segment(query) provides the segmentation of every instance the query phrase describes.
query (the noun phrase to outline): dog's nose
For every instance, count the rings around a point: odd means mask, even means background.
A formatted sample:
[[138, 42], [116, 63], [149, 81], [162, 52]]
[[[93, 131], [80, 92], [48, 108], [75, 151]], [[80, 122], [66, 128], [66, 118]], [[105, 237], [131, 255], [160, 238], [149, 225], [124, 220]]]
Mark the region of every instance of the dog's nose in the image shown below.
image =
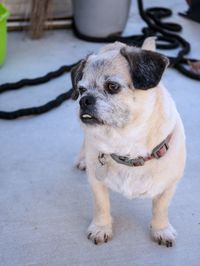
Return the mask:
[[82, 109], [89, 107], [95, 106], [94, 105], [96, 101], [95, 97], [91, 95], [87, 95], [89, 96], [85, 96], [81, 98], [79, 103]]

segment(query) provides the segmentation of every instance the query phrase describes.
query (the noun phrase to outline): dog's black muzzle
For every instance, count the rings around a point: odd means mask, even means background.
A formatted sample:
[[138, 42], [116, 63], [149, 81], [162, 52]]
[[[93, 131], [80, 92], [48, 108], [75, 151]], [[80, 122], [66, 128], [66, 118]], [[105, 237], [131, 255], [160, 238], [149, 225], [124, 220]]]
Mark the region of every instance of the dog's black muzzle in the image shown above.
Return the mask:
[[80, 118], [83, 123], [88, 124], [100, 124], [100, 122], [98, 118], [97, 118], [95, 114], [96, 112], [95, 103], [96, 105], [96, 98], [94, 96], [90, 95], [86, 95], [81, 98], [79, 102], [80, 106]]
[[84, 110], [82, 111], [89, 109], [93, 109], [95, 105], [96, 101], [95, 97], [91, 95], [86, 95], [88, 96], [83, 96], [80, 100], [79, 105], [80, 103], [81, 110]]

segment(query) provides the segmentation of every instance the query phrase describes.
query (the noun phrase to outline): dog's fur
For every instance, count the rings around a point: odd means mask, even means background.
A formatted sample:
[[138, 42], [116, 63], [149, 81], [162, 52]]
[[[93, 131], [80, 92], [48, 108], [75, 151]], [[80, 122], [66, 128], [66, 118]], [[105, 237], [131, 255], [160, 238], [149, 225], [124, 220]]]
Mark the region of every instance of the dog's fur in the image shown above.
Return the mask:
[[[186, 154], [185, 149], [185, 137], [182, 123], [174, 102], [166, 89], [160, 82], [161, 77], [168, 64], [168, 58], [155, 52], [155, 38], [147, 38], [141, 49], [127, 46], [118, 42], [108, 45], [101, 49], [99, 53], [90, 55], [72, 70], [72, 77], [75, 99], [81, 91], [81, 99], [89, 95], [96, 101], [88, 113], [96, 120], [84, 119], [82, 116], [85, 102], [82, 100], [80, 112], [85, 138], [77, 164], [80, 169], [86, 168], [94, 199], [94, 216], [91, 224], [88, 229], [88, 237], [96, 244], [105, 242], [112, 237], [112, 221], [109, 201], [108, 188], [121, 193], [129, 198], [152, 198], [153, 205], [152, 209], [151, 232], [153, 239], [160, 244], [171, 246], [175, 239], [176, 233], [168, 219], [168, 205], [174, 193], [177, 183], [183, 174]], [[153, 149], [167, 137], [172, 132], [168, 151], [162, 158], [149, 160], [143, 166], [131, 167], [117, 163], [109, 155], [113, 153], [132, 158], [149, 155]], [[105, 84], [109, 79], [120, 84], [120, 89], [118, 93], [110, 93], [106, 91]], [[102, 169], [98, 158], [100, 152], [106, 154], [106, 162]]]

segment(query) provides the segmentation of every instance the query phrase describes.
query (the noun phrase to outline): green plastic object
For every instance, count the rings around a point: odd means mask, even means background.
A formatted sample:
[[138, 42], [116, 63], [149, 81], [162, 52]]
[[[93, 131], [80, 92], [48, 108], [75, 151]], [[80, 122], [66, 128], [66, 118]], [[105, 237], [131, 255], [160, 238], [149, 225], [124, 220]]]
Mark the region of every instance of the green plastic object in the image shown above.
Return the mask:
[[4, 61], [5, 61], [7, 46], [7, 22], [6, 24], [7, 20], [8, 15], [9, 17], [9, 12], [7, 8], [1, 3], [0, 4], [0, 66], [3, 65]]

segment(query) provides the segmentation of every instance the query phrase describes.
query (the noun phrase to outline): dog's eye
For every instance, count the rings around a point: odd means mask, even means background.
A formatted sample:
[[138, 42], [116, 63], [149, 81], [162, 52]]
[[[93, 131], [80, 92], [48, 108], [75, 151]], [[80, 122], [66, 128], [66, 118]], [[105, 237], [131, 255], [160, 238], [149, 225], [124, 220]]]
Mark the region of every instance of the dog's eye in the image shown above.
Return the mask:
[[114, 82], [108, 82], [105, 84], [105, 88], [108, 93], [113, 94], [117, 93], [120, 89], [120, 85], [118, 83]]
[[80, 86], [79, 89], [79, 91], [81, 95], [88, 90], [84, 87], [82, 86]]

